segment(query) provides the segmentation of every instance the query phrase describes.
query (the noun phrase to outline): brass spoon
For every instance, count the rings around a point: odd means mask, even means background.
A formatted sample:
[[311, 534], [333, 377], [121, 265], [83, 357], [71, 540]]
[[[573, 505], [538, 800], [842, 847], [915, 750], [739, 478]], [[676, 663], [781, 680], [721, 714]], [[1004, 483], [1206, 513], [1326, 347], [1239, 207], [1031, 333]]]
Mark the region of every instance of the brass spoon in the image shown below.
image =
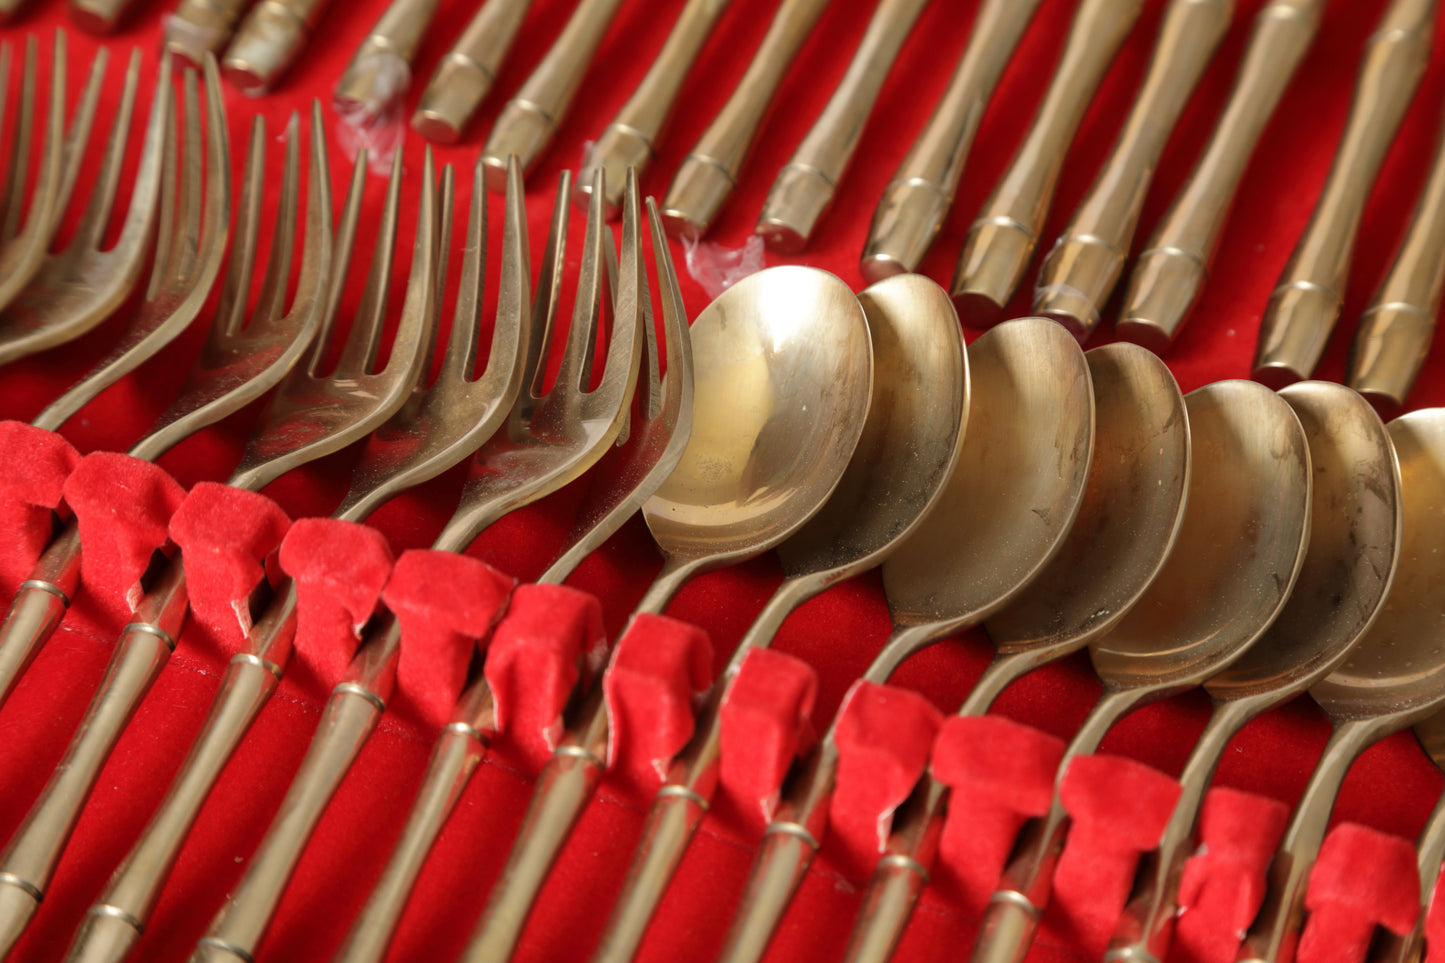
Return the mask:
[[[1101, 698], [1065, 751], [1059, 779], [1073, 758], [1093, 752], [1114, 723], [1139, 705], [1197, 686], [1241, 655], [1266, 630], [1283, 607], [1300, 568], [1308, 536], [1311, 481], [1309, 450], [1299, 419], [1275, 393], [1252, 382], [1224, 380], [1186, 395], [1193, 450], [1188, 506], [1175, 547], [1143, 597], [1113, 630], [1090, 644], [1092, 663], [1104, 686]], [[1067, 831], [1068, 818], [1058, 797], [1057, 785], [1051, 812], [1026, 829], [984, 916], [972, 963], [1017, 963], [1024, 958], [1049, 895], [1053, 870]]]
[[1284, 610], [1260, 639], [1237, 660], [1204, 684], [1213, 701], [1212, 715], [1180, 777], [1183, 790], [1156, 849], [1148, 856], [1105, 959], [1112, 961], [1163, 961], [1169, 948], [1180, 874], [1194, 848], [1193, 829], [1205, 792], [1229, 741], [1251, 718], [1307, 689], [1339, 664], [1373, 621], [1385, 598], [1398, 554], [1400, 532], [1398, 466], [1386, 430], [1371, 406], [1357, 393], [1334, 383], [1304, 382], [1279, 392], [1300, 419], [1309, 441], [1313, 483], [1309, 546], [1301, 571]]
[[[871, 392], [872, 353], [866, 321], [856, 297], [840, 279], [814, 269], [788, 266], [758, 272], [725, 291], [691, 326], [696, 388], [691, 436], [681, 461], [655, 495], [643, 505], [644, 518], [666, 561], [635, 613], [660, 613], [691, 577], [757, 556], [788, 538], [816, 514], [838, 484], [863, 428]], [[607, 756], [608, 722], [600, 683], [593, 688], [541, 776], [515, 845], [463, 959], [475, 963], [509, 958], [544, 880], [601, 777]]]
[[[1441, 795], [1417, 840], [1417, 860], [1420, 884], [1419, 916], [1413, 930], [1402, 936], [1386, 932], [1372, 948], [1368, 963], [1420, 963], [1425, 958], [1424, 925], [1434, 899], [1445, 853], [1445, 795]], [[1438, 712], [1413, 726], [1415, 735], [1427, 755], [1438, 768], [1445, 770], [1445, 712]]]
[[[1189, 426], [1182, 395], [1168, 368], [1155, 355], [1134, 345], [1114, 344], [1087, 351], [1095, 402], [1094, 453], [1083, 503], [1063, 547], [1041, 576], [986, 624], [997, 653], [958, 712], [964, 716], [984, 714], [999, 694], [1023, 674], [1074, 652], [1115, 625], [1138, 600], [1166, 560], [1181, 525], [1190, 471]], [[846, 958], [852, 962], [888, 959], [904, 930], [933, 863], [945, 813], [948, 788], [927, 776], [895, 817], [892, 836], [876, 867]], [[1093, 564], [1096, 559], [1110, 559], [1109, 565]]]
[[[1027, 318], [1001, 325], [976, 340], [968, 349], [972, 392], [965, 443], [947, 488], [929, 516], [883, 565], [883, 580], [895, 629], [863, 678], [882, 683], [911, 654], [941, 638], [981, 621], [1017, 595], [1055, 556], [1072, 525], [1083, 498], [1092, 449], [1094, 409], [1090, 375], [1082, 350], [1063, 329], [1045, 319]], [[786, 788], [784, 799], [764, 837], [721, 959], [733, 963], [759, 960], [819, 847], [826, 824], [838, 757], [832, 728]]]
[[1291, 943], [1302, 922], [1305, 885], [1321, 844], [1339, 788], [1354, 759], [1368, 746], [1435, 713], [1445, 702], [1445, 648], [1438, 643], [1445, 628], [1445, 576], [1439, 544], [1445, 520], [1445, 411], [1434, 409], [1407, 414], [1386, 426], [1398, 457], [1401, 475], [1402, 538], [1397, 569], [1383, 611], [1341, 666], [1309, 691], [1331, 719], [1333, 732], [1313, 772], [1271, 864], [1265, 901], [1237, 958], [1244, 963], [1280, 960], [1283, 947]]
[[721, 739], [719, 709], [749, 650], [766, 647], [789, 614], [818, 593], [879, 564], [913, 531], [933, 505], [954, 469], [963, 439], [969, 403], [968, 369], [959, 321], [945, 290], [921, 275], [899, 275], [870, 286], [859, 297], [868, 321], [874, 352], [874, 391], [863, 435], [838, 487], [818, 515], [776, 549], [786, 577], [745, 635], [723, 673], [712, 688], [690, 744], [673, 760], [666, 784], [657, 792], [643, 835], [594, 960], [631, 960], [692, 835], [707, 811], [717, 785]]

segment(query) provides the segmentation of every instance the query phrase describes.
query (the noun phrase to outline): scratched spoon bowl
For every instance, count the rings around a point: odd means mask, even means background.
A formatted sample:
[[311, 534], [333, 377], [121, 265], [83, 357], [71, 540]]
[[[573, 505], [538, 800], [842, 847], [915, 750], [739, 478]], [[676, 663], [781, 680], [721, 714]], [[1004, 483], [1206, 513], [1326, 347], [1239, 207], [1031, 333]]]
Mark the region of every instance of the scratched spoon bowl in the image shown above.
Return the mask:
[[1386, 430], [1370, 404], [1350, 388], [1323, 382], [1302, 382], [1279, 392], [1300, 419], [1308, 440], [1312, 470], [1312, 488], [1309, 544], [1301, 570], [1284, 609], [1262, 636], [1237, 659], [1203, 685], [1214, 703], [1211, 717], [1181, 775], [1181, 794], [1156, 848], [1146, 858], [1132, 897], [1117, 927], [1107, 960], [1157, 963], [1167, 957], [1183, 865], [1193, 849], [1194, 826], [1202, 800], [1230, 740], [1251, 718], [1305, 690], [1339, 665], [1374, 620], [1385, 599], [1397, 559], [1401, 528], [1398, 465]]
[[[1291, 408], [1270, 390], [1252, 382], [1224, 380], [1186, 395], [1193, 451], [1186, 512], [1172, 552], [1144, 595], [1112, 630], [1090, 644], [1091, 659], [1104, 688], [1099, 701], [1066, 749], [1059, 771], [1061, 777], [1073, 757], [1094, 752], [1114, 722], [1142, 704], [1197, 686], [1242, 654], [1267, 629], [1282, 608], [1300, 569], [1308, 533], [1311, 480], [1309, 452], [1303, 429]], [[1051, 889], [1053, 868], [1067, 831], [1067, 817], [1058, 798], [1057, 783], [1051, 811], [1026, 829], [984, 916], [981, 938], [972, 955], [973, 963], [1018, 963], [1025, 956]]]
[[1402, 533], [1398, 562], [1385, 604], [1372, 624], [1341, 665], [1308, 691], [1331, 720], [1332, 731], [1271, 863], [1264, 902], [1244, 940], [1238, 960], [1271, 963], [1285, 957], [1303, 922], [1305, 886], [1323, 840], [1341, 784], [1358, 755], [1381, 738], [1429, 718], [1445, 703], [1445, 561], [1438, 547], [1445, 534], [1445, 408], [1421, 410], [1396, 419], [1386, 426], [1399, 463]]

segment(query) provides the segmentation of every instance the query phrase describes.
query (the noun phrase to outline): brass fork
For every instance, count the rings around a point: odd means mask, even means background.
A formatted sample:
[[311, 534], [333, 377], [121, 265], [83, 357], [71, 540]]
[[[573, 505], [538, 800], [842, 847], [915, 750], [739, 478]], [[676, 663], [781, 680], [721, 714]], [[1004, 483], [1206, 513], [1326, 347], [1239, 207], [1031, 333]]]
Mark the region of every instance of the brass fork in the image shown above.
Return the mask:
[[[101, 392], [153, 356], [198, 315], [218, 275], [225, 252], [229, 228], [231, 192], [228, 137], [218, 72], [213, 61], [206, 67], [206, 154], [211, 159], [203, 198], [201, 180], [201, 124], [197, 75], [189, 70], [182, 77], [184, 138], [167, 135], [172, 146], [166, 153], [157, 251], [144, 302], [137, 306], [109, 356], [76, 385], [41, 411], [32, 424], [54, 432]], [[0, 631], [0, 706], [43, 642], [54, 632], [79, 587], [80, 549], [77, 526], [68, 521], [17, 592]], [[183, 395], [130, 454], [154, 459], [192, 432], [257, 396], [280, 376], [279, 371], [254, 383], [235, 382]], [[253, 249], [256, 237], [243, 231], [238, 238], [238, 250]], [[233, 404], [213, 404], [233, 390], [237, 394]], [[248, 259], [248, 255], [232, 259], [232, 271]], [[211, 414], [199, 414], [197, 408], [211, 401]]]
[[[173, 94], [170, 57], [163, 57], [128, 210], [116, 242], [108, 249], [103, 249], [130, 133], [140, 71], [139, 52], [132, 54], [125, 76], [122, 95], [97, 178], [73, 239], [62, 251], [45, 254], [36, 272], [0, 313], [0, 365], [66, 342], [97, 326], [126, 300], [140, 277], [151, 250], [157, 224], [168, 129], [172, 126]], [[91, 75], [92, 82], [67, 140], [62, 196], [68, 195], [78, 171], [93, 118], [105, 61], [99, 58]]]
[[[574, 311], [560, 370], [550, 390], [541, 392], [549, 334], [559, 301], [570, 179], [564, 174], [555, 203], [552, 229], [533, 307], [527, 354], [528, 379], [505, 423], [478, 451], [459, 508], [432, 548], [459, 552], [492, 522], [516, 508], [547, 495], [580, 476], [615, 442], [624, 421], [640, 362], [641, 299], [637, 229], [623, 236], [619, 289], [612, 303], [613, 325], [599, 385], [588, 391], [606, 289], [603, 266], [605, 225], [600, 184], [591, 207]], [[245, 873], [191, 956], [192, 963], [250, 963], [313, 829], [373, 729], [394, 689], [401, 633], [394, 617], [374, 619], [347, 671], [325, 706], [317, 731], [281, 806]]]
[[[358, 522], [403, 489], [432, 477], [460, 461], [495, 430], [520, 390], [529, 314], [526, 303], [529, 280], [525, 214], [520, 176], [514, 168], [506, 206], [500, 289], [491, 345], [484, 373], [474, 378], [486, 250], [486, 193], [479, 164], [474, 174], [471, 214], [464, 241], [465, 250], [452, 329], [439, 374], [429, 390], [424, 385], [429, 365], [421, 366], [413, 393], [400, 409], [372, 435], [352, 477], [351, 487], [334, 517]], [[287, 579], [247, 636], [245, 649], [231, 660], [208, 718], [166, 796], [132, 850], [87, 915], [66, 958], [69, 963], [118, 963], [131, 953], [151, 915], [162, 888], [200, 810], [229, 758], [274, 690], [289, 661], [296, 627], [296, 590]], [[451, 236], [452, 176], [448, 167], [442, 179], [440, 239]], [[445, 257], [438, 257], [437, 293], [445, 289]]]
[[[291, 137], [276, 227], [280, 242], [273, 244], [259, 302], [249, 323], [242, 327], [253, 244], [241, 244], [242, 255], [233, 261], [220, 310], [199, 364], [178, 399], [161, 418], [161, 427], [131, 450], [137, 457], [153, 458], [175, 441], [257, 396], [281, 377], [316, 332], [325, 305], [331, 258], [330, 203], [319, 108], [313, 112], [311, 165], [306, 231], [297, 289], [290, 310], [283, 313], [286, 287], [291, 271], [299, 153], [296, 136]], [[9, 952], [36, 911], [81, 810], [115, 742], [172, 651], [188, 610], [184, 570], [178, 558], [147, 586], [149, 592], [133, 606], [134, 620], [124, 629], [101, 684], [64, 758], [0, 858], [0, 958]], [[250, 447], [231, 483], [258, 488], [293, 465], [331, 450], [331, 439], [316, 431], [306, 436], [299, 452], [272, 444], [264, 429]], [[258, 159], [265, 136], [257, 126], [238, 237], [253, 243], [262, 172]], [[79, 540], [73, 525], [41, 562], [42, 567], [56, 549], [78, 560]]]
[[[649, 198], [647, 212], [660, 291], [660, 305], [666, 341], [668, 379], [663, 383], [649, 297], [643, 300], [643, 372], [646, 381], [635, 391], [626, 440], [610, 450], [596, 466], [593, 483], [569, 536], [568, 547], [537, 581], [561, 585], [584, 557], [610, 537], [659, 486], [679, 460], [690, 433], [693, 387], [688, 321], [657, 208]], [[459, 698], [436, 744], [409, 818], [376, 885], [335, 959], [336, 963], [378, 963], [383, 958], [416, 879], [436, 839], [477, 766], [486, 755], [495, 732], [494, 699], [486, 678], [478, 672]], [[635, 178], [630, 178], [624, 196], [624, 239], [639, 221]], [[645, 273], [639, 279], [639, 289], [647, 291]]]

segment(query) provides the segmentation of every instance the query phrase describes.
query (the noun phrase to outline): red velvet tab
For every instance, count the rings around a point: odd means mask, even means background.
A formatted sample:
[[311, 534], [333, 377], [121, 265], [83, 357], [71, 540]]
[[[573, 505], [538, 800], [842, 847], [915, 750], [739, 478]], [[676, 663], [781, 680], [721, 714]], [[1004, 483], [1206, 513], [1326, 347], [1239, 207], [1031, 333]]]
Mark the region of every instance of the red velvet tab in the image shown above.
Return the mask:
[[1156, 847], [1182, 790], [1176, 779], [1131, 759], [1097, 755], [1075, 757], [1068, 765], [1060, 784], [1060, 800], [1072, 821], [1054, 876], [1053, 895], [1048, 912], [1048, 925], [1074, 946], [1095, 958], [1103, 953], [1128, 897], [1140, 854]]
[[835, 733], [839, 759], [836, 783], [829, 813], [830, 839], [836, 840], [848, 862], [861, 869], [870, 866], [886, 843], [894, 810], [907, 798], [924, 771], [936, 735], [944, 718], [933, 704], [912, 690], [860, 681], [853, 685], [839, 710]]
[[248, 603], [250, 594], [266, 576], [266, 560], [277, 550], [291, 521], [275, 502], [259, 494], [218, 483], [201, 481], [189, 493], [169, 522], [169, 536], [181, 549], [192, 616], [212, 633], [216, 641], [229, 656], [241, 650], [252, 624]]
[[119, 625], [127, 621], [142, 597], [141, 580], [155, 551], [166, 543], [169, 520], [185, 497], [185, 490], [164, 471], [152, 463], [121, 454], [100, 452], [85, 456], [64, 483], [64, 496], [78, 520], [82, 546], [82, 579], [86, 594]]
[[644, 614], [634, 618], [618, 642], [603, 678], [604, 694], [609, 720], [608, 764], [614, 774], [633, 790], [650, 794], [660, 786], [672, 757], [682, 749], [694, 731], [694, 697], [708, 688], [712, 677], [712, 647], [708, 634], [693, 625], [664, 616]]
[[1290, 808], [1276, 800], [1219, 786], [1208, 792], [1201, 810], [1196, 854], [1185, 864], [1179, 888], [1179, 915], [1175, 930], [1171, 957], [1183, 963], [1233, 963], [1244, 933], [1257, 914], [1264, 896], [1267, 867], [1283, 835]]
[[506, 606], [516, 581], [480, 560], [450, 552], [430, 550], [408, 550], [399, 558], [383, 591], [383, 599], [398, 619], [402, 635], [397, 681], [398, 708], [439, 729], [450, 720], [452, 709], [465, 684], [469, 665], [478, 641], [487, 636]]
[[1018, 833], [1028, 819], [1046, 814], [1051, 806], [1056, 773], [1066, 745], [1061, 739], [1001, 716], [951, 717], [944, 722], [932, 749], [931, 774], [950, 789], [948, 809], [939, 846], [938, 875], [957, 886], [959, 902], [968, 917], [978, 918], [996, 887]]
[[1445, 868], [1443, 868], [1437, 877], [1430, 904], [1425, 917], [1423, 929], [1426, 947], [1425, 963], [1440, 963], [1445, 960]]
[[798, 658], [769, 649], [753, 648], [745, 656], [719, 707], [720, 753], [719, 787], [739, 804], [740, 811], [756, 819], [760, 829], [776, 811], [783, 779], [802, 746], [817, 693], [818, 681], [815, 669]]
[[0, 553], [0, 586], [7, 599], [26, 577], [52, 537], [52, 512], [61, 504], [64, 482], [81, 458], [74, 448], [58, 434], [17, 421], [0, 421], [0, 451], [5, 455], [5, 471], [0, 474], [0, 537], [7, 549]]
[[1333, 828], [1327, 835], [1311, 873], [1304, 903], [1309, 915], [1296, 952], [1295, 963], [1358, 963], [1364, 959], [1377, 924], [1401, 936], [1411, 930], [1419, 916], [1420, 886], [1414, 845], [1408, 840], [1353, 823], [1344, 823]]
[[488, 644], [484, 672], [493, 694], [497, 729], [507, 734], [507, 742], [538, 772], [558, 743], [564, 729], [563, 711], [579, 680], [595, 675], [605, 660], [607, 645], [600, 603], [593, 595], [561, 586], [528, 584], [516, 588], [504, 617], [496, 627]]
[[301, 685], [324, 692], [339, 682], [357, 648], [361, 631], [375, 610], [393, 565], [393, 556], [385, 538], [377, 530], [355, 523], [332, 519], [310, 518], [296, 521], [285, 535], [279, 554], [281, 567], [295, 583], [297, 595], [297, 625], [294, 643], [296, 668], [287, 673], [288, 680], [300, 677]]

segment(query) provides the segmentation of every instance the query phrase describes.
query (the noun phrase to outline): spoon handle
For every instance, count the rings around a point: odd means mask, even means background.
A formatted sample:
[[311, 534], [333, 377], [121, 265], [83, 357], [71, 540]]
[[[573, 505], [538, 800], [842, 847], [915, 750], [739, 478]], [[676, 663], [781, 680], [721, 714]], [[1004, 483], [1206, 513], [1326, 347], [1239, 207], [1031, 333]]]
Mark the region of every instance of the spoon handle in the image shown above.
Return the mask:
[[1368, 39], [1345, 129], [1334, 161], [1316, 207], [1269, 300], [1262, 320], [1253, 364], [1256, 378], [1277, 385], [1310, 376], [1323, 353], [1339, 315], [1356, 237], [1365, 204], [1380, 167], [1428, 64], [1439, 0], [1394, 0], [1383, 16], [1375, 33]]
[[1205, 283], [1218, 240], [1243, 173], [1263, 131], [1318, 32], [1326, 0], [1273, 0], [1258, 12], [1231, 94], [1206, 148], [1182, 190], [1139, 255], [1128, 284], [1118, 325], [1120, 336], [1157, 350], [1167, 347], [1182, 326]]
[[442, 143], [454, 143], [490, 92], [532, 0], [487, 0], [437, 65], [422, 95], [411, 121], [412, 127], [429, 140]]
[[111, 752], [149, 688], [168, 661], [186, 616], [188, 600], [183, 567], [178, 559], [167, 565], [155, 590], [143, 597], [135, 611], [135, 621], [126, 627], [117, 644], [104, 677], [66, 753], [0, 859], [0, 960], [7, 956], [38, 908], [81, 812]]
[[1068, 148], [1103, 77], [1141, 12], [1144, 0], [1083, 0], [1074, 16], [1059, 64], [1032, 124], [1009, 167], [968, 230], [949, 293], [965, 322], [974, 327], [996, 324], [1021, 281], [1042, 230]]
[[21, 584], [0, 629], [0, 707], [4, 704], [17, 681], [29, 666], [39, 648], [51, 637], [63, 618], [80, 584], [81, 552], [78, 526], [72, 519], [59, 537], [46, 548], [26, 581]]
[[870, 280], [916, 270], [933, 242], [951, 206], [971, 144], [987, 104], [1004, 69], [1041, 0], [987, 0], [976, 13], [971, 39], [938, 105], [894, 175], [876, 207], [862, 255], [860, 270]]
[[335, 95], [336, 101], [375, 107], [384, 106], [405, 95], [411, 77], [410, 68], [441, 0], [393, 0], [358, 47], [337, 84]]
[[732, 192], [768, 108], [794, 58], [829, 0], [783, 0], [738, 86], [679, 167], [667, 191], [662, 212], [670, 233], [698, 237], [705, 235]]
[[1243, 942], [1236, 959], [1241, 963], [1280, 963], [1286, 946], [1294, 946], [1303, 923], [1305, 888], [1325, 835], [1333, 807], [1349, 768], [1364, 749], [1388, 735], [1416, 721], [1395, 713], [1380, 717], [1362, 717], [1337, 724], [1309, 780], [1269, 868], [1266, 893], [1262, 907]]
[[1419, 916], [1411, 931], [1402, 936], [1386, 931], [1377, 939], [1368, 958], [1368, 963], [1421, 963], [1424, 957], [1424, 929], [1427, 916], [1434, 901], [1442, 864], [1445, 859], [1445, 794], [1437, 801], [1418, 839], [1417, 855], [1420, 883], [1420, 897]]
[[770, 248], [783, 253], [797, 253], [805, 246], [818, 221], [830, 205], [837, 186], [853, 156], [879, 92], [900, 49], [920, 14], [926, 0], [880, 0], [863, 38], [835, 92], [787, 164], [779, 172], [764, 203], [755, 232], [764, 237]]
[[1094, 753], [1113, 724], [1153, 694], [1149, 686], [1121, 689], [1106, 688], [1100, 700], [1066, 748], [1057, 774], [1050, 813], [1027, 826], [983, 916], [980, 936], [971, 956], [971, 963], [1021, 963], [1028, 952], [1042, 912], [1048, 905], [1054, 869], [1067, 835], [1069, 820], [1060, 798], [1059, 788], [1073, 758]]
[[634, 169], [639, 179], [655, 156], [656, 142], [675, 105], [678, 94], [703, 45], [711, 33], [717, 19], [730, 4], [732, 0], [688, 0], [652, 65], [635, 91], [589, 150], [577, 178], [578, 190], [588, 190], [595, 170], [604, 170], [605, 206], [609, 217], [614, 216], [622, 200], [628, 168]]
[[1390, 270], [1360, 320], [1352, 346], [1348, 366], [1347, 384], [1361, 393], [1380, 396], [1402, 406], [1415, 383], [1433, 341], [1445, 275], [1445, 161], [1445, 134], [1441, 137], [1427, 184], [1422, 192], [1409, 229]]
[[1033, 311], [1059, 319], [1083, 341], [1098, 327], [1102, 310], [1121, 274], [1158, 160], [1170, 135], [1231, 22], [1234, 10], [1233, 0], [1173, 0], [1166, 9], [1145, 80], [1112, 151], [1089, 192], [1042, 265], [1035, 294]]
[[1167, 958], [1177, 908], [1178, 888], [1184, 865], [1194, 849], [1194, 829], [1202, 802], [1229, 741], [1249, 720], [1271, 705], [1273, 701], [1241, 699], [1217, 704], [1180, 776], [1181, 792], [1156, 848], [1144, 857], [1131, 898], [1127, 902], [1105, 957], [1106, 963], [1159, 963]]

